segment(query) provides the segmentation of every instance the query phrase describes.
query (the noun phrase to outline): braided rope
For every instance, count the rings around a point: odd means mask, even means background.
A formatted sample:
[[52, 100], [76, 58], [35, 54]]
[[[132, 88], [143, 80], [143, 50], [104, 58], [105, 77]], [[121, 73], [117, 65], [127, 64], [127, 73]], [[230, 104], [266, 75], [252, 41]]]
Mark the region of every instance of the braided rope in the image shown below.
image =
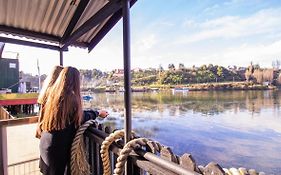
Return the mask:
[[83, 134], [88, 127], [93, 124], [97, 124], [98, 123], [94, 120], [89, 120], [82, 125], [81, 125], [76, 133], [73, 141], [71, 147], [71, 160], [70, 165], [71, 171], [71, 175], [89, 175], [90, 173], [90, 166], [86, 158], [85, 146]]
[[132, 140], [127, 143], [123, 148], [120, 153], [119, 157], [117, 158], [117, 162], [115, 166], [114, 173], [113, 175], [122, 175], [124, 171], [124, 166], [126, 162], [127, 158], [132, 150], [138, 148], [143, 147], [141, 146], [146, 146], [149, 141], [149, 139], [145, 138], [139, 138]]
[[124, 137], [124, 130], [116, 130], [107, 137], [105, 139], [102, 143], [100, 152], [103, 165], [103, 175], [111, 175], [111, 171], [110, 164], [109, 154], [108, 150], [110, 145], [116, 140], [121, 138]]
[[149, 148], [153, 154], [161, 153], [160, 152], [163, 146], [158, 142], [150, 140], [150, 141], [147, 142], [147, 144], [149, 147]]
[[228, 168], [223, 168], [223, 169], [226, 174], [227, 175], [250, 175], [248, 174], [253, 175], [265, 175], [265, 173], [263, 172], [258, 172], [254, 169], [251, 169], [247, 170], [247, 169], [243, 167], [237, 168], [239, 169], [235, 168], [231, 167], [233, 168], [226, 169]]

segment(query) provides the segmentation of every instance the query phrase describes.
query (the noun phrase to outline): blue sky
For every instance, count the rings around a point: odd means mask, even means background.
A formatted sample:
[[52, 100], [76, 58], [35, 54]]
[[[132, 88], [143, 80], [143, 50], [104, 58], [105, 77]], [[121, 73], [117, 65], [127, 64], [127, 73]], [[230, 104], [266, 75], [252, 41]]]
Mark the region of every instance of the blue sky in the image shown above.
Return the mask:
[[[229, 0], [225, 1], [219, 0], [138, 0], [131, 11], [131, 48], [132, 68], [138, 67], [143, 68], [153, 67], [157, 68], [160, 64], [165, 68], [171, 63], [178, 64], [183, 63], [186, 67], [197, 66], [210, 63], [225, 66], [231, 65], [246, 66], [252, 61], [264, 67], [271, 67], [272, 61], [277, 59], [281, 61], [281, 1], [277, 0]], [[122, 21], [120, 21], [98, 45], [89, 55], [86, 50], [76, 48], [72, 48], [64, 56], [64, 64], [74, 66], [80, 69], [91, 69], [96, 68], [105, 71], [123, 67], [122, 42]], [[20, 53], [20, 69], [26, 72], [36, 74], [36, 60], [39, 59], [42, 74], [43, 73], [48, 73], [52, 66], [59, 63], [59, 54], [54, 51], [18, 46], [9, 44], [4, 51], [12, 51]]]

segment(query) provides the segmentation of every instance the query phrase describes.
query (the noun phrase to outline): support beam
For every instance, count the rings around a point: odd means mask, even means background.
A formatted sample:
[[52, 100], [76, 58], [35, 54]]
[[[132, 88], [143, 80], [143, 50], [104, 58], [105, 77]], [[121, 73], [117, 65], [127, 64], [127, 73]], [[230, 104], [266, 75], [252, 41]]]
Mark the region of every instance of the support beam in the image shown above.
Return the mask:
[[[121, 18], [122, 16], [122, 9], [119, 10], [112, 16], [110, 18], [107, 22], [100, 30], [96, 35], [90, 42], [88, 48], [88, 52], [91, 52], [94, 48], [103, 38], [113, 27]], [[132, 7], [135, 3], [138, 0], [131, 0], [130, 3], [130, 7]]]
[[125, 95], [124, 99], [125, 103], [125, 127], [124, 125], [125, 131], [125, 143], [129, 142], [131, 137], [131, 69], [130, 50], [130, 21], [129, 4], [128, 0], [122, 0], [123, 2], [123, 48], [124, 76], [124, 81]]
[[61, 50], [58, 46], [51, 45], [40, 43], [33, 42], [29, 41], [20, 40], [11, 38], [0, 37], [0, 42], [15, 44], [21, 45], [34, 47], [47, 49], [56, 50], [58, 51]]
[[69, 24], [66, 29], [62, 38], [61, 41], [63, 41], [67, 38], [69, 37], [77, 23], [84, 11], [89, 2], [89, 0], [81, 0], [78, 5], [76, 10]]
[[[125, 119], [124, 126], [125, 134], [124, 139], [125, 137], [125, 143], [129, 143], [131, 136], [131, 127], [132, 129], [131, 114], [131, 71], [130, 50], [130, 9], [129, 0], [122, 0], [123, 24], [123, 49], [124, 59], [123, 57], [124, 63], [124, 86], [125, 92], [124, 96], [125, 106]], [[128, 159], [125, 168], [125, 175], [133, 174], [132, 173], [132, 164], [130, 159]]]
[[4, 33], [17, 35], [18, 36], [29, 37], [33, 39], [41, 39], [45, 41], [50, 41], [54, 42], [59, 43], [60, 39], [59, 37], [52, 35], [44, 33], [34, 32], [36, 31], [30, 31], [18, 28], [10, 27], [2, 25], [0, 25], [0, 31]]
[[67, 47], [73, 43], [79, 38], [92, 29], [99, 24], [108, 17], [113, 14], [121, 8], [121, 5], [119, 1], [117, 0], [113, 0], [111, 1], [110, 1], [101, 9], [94, 15], [89, 19], [67, 38], [61, 42], [61, 46], [62, 50], [66, 49]]
[[63, 66], [63, 51], [61, 50], [59, 51], [60, 55], [60, 66]]

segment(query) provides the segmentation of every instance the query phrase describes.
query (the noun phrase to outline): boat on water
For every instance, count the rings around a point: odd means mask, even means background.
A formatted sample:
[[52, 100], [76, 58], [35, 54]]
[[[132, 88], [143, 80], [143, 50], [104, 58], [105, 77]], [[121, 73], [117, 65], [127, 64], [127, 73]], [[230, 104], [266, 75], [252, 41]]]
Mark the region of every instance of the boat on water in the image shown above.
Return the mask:
[[173, 93], [178, 92], [187, 92], [190, 90], [186, 87], [176, 87], [172, 89], [172, 91]]
[[93, 99], [94, 98], [90, 95], [83, 95], [82, 98], [84, 101], [89, 101]]

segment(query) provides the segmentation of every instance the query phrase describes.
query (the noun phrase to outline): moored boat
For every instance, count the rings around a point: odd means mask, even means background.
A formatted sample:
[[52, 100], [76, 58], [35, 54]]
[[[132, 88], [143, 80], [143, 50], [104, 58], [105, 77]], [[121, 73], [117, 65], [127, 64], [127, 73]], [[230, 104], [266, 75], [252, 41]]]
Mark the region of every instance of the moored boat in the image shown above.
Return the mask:
[[187, 92], [190, 90], [186, 87], [176, 87], [172, 89], [173, 93], [176, 92]]

